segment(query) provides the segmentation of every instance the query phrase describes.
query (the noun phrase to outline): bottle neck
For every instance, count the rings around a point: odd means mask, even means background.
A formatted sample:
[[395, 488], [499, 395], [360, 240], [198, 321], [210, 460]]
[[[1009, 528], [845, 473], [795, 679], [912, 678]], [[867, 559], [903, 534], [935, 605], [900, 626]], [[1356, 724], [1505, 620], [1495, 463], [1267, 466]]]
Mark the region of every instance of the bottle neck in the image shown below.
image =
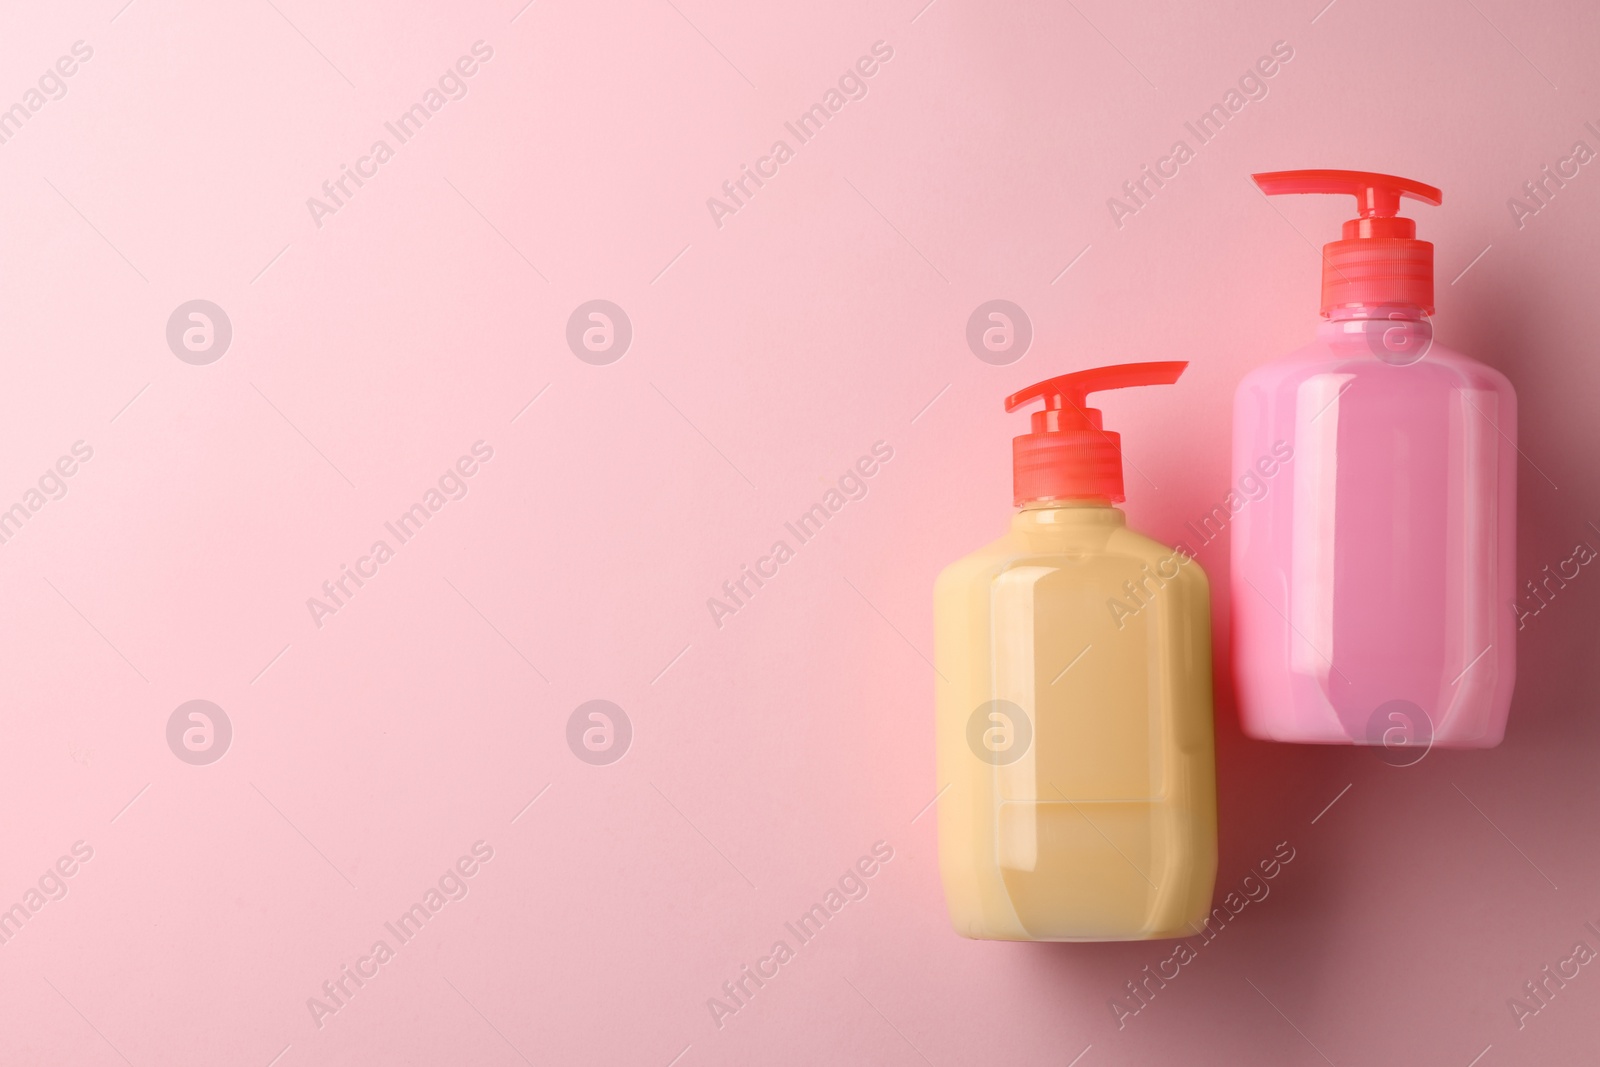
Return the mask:
[[1031, 528], [1073, 526], [1125, 526], [1125, 513], [1106, 498], [1044, 498], [1024, 502], [1014, 516], [1013, 528]]
[[1353, 304], [1330, 309], [1327, 317], [1318, 327], [1318, 340], [1342, 358], [1361, 359], [1371, 357], [1392, 366], [1408, 366], [1416, 363], [1431, 351], [1434, 338], [1433, 324], [1424, 308], [1410, 303]]
[[1395, 321], [1423, 321], [1429, 317], [1423, 308], [1412, 304], [1398, 303], [1384, 303], [1367, 305], [1347, 305], [1329, 309], [1324, 316], [1330, 322], [1381, 319]]

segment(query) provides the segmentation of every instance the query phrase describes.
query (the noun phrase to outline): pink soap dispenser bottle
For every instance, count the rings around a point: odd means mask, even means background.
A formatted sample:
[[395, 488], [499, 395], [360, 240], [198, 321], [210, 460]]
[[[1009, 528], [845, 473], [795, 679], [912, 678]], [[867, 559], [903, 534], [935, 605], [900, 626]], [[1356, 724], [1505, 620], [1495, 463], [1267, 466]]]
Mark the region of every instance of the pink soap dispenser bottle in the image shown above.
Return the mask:
[[1255, 174], [1263, 193], [1342, 193], [1356, 196], [1359, 217], [1344, 223], [1342, 239], [1323, 246], [1322, 317], [1315, 341], [1246, 375], [1236, 391], [1233, 448], [1234, 471], [1255, 487], [1232, 519], [1231, 589], [1234, 669], [1243, 729], [1254, 738], [1292, 742], [1365, 744], [1417, 749], [1416, 760], [1431, 746], [1492, 747], [1502, 739], [1514, 681], [1516, 630], [1515, 594], [1516, 394], [1498, 371], [1432, 341], [1433, 245], [1415, 238], [1415, 221], [1397, 216], [1402, 197], [1440, 205], [1440, 190], [1399, 177], [1338, 169]]

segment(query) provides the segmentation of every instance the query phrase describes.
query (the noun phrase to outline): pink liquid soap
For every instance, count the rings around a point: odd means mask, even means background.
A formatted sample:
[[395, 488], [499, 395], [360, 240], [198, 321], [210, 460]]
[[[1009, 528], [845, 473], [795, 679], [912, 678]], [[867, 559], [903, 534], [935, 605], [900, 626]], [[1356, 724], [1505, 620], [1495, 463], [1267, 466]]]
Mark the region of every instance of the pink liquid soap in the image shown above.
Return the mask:
[[1440, 190], [1405, 179], [1361, 172], [1323, 170], [1255, 175], [1265, 193], [1347, 193], [1356, 195], [1361, 216], [1344, 224], [1343, 239], [1324, 246], [1323, 321], [1312, 344], [1248, 373], [1236, 390], [1232, 455], [1236, 473], [1290, 455], [1263, 495], [1233, 519], [1231, 568], [1234, 668], [1243, 729], [1252, 737], [1288, 742], [1369, 744], [1424, 754], [1428, 746], [1492, 747], [1503, 737], [1515, 676], [1516, 396], [1503, 374], [1432, 341], [1432, 244], [1415, 239], [1415, 221], [1397, 216], [1401, 196], [1439, 205]]

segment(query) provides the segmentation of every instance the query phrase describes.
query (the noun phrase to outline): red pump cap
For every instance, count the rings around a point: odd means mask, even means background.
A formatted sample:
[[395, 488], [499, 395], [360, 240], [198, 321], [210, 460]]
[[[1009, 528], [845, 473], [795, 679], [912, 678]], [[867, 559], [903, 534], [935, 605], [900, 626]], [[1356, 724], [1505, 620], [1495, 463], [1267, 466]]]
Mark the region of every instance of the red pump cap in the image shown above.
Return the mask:
[[1114, 503], [1125, 501], [1120, 435], [1103, 429], [1101, 411], [1084, 406], [1088, 394], [1104, 390], [1176, 382], [1187, 366], [1187, 361], [1124, 364], [1080, 371], [1036, 383], [1006, 398], [1005, 408], [1009, 413], [1036, 399], [1044, 399], [1044, 409], [1031, 414], [1032, 432], [1013, 439], [1015, 505], [1042, 499], [1107, 499]]
[[1396, 217], [1403, 196], [1436, 206], [1442, 203], [1442, 192], [1435, 187], [1400, 177], [1370, 172], [1338, 170], [1300, 170], [1253, 174], [1256, 184], [1267, 195], [1311, 193], [1355, 195], [1360, 217], [1343, 223], [1342, 239], [1323, 246], [1322, 314], [1326, 317], [1332, 308], [1356, 305], [1415, 305], [1433, 314], [1433, 244], [1415, 239], [1416, 227], [1413, 219]]

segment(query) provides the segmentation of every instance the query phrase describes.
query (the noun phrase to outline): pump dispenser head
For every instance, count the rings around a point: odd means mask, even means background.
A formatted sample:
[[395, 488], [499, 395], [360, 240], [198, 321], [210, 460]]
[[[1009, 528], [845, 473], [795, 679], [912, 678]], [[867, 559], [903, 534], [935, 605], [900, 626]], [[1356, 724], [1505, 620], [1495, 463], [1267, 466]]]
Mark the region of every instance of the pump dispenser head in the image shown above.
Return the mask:
[[1044, 400], [1044, 409], [1031, 414], [1032, 433], [1013, 438], [1014, 505], [1045, 499], [1105, 499], [1115, 503], [1125, 501], [1120, 435], [1103, 429], [1101, 411], [1084, 406], [1088, 394], [1111, 389], [1176, 382], [1187, 366], [1187, 361], [1124, 364], [1079, 371], [1036, 383], [1006, 398], [1005, 408], [1009, 413], [1036, 399]]
[[1412, 305], [1433, 314], [1433, 244], [1415, 239], [1415, 220], [1396, 216], [1403, 196], [1437, 207], [1443, 201], [1440, 189], [1407, 179], [1378, 173], [1340, 170], [1299, 170], [1253, 174], [1256, 184], [1267, 195], [1310, 193], [1354, 195], [1360, 216], [1343, 224], [1342, 239], [1323, 246], [1322, 314], [1326, 318], [1333, 308], [1352, 306]]

